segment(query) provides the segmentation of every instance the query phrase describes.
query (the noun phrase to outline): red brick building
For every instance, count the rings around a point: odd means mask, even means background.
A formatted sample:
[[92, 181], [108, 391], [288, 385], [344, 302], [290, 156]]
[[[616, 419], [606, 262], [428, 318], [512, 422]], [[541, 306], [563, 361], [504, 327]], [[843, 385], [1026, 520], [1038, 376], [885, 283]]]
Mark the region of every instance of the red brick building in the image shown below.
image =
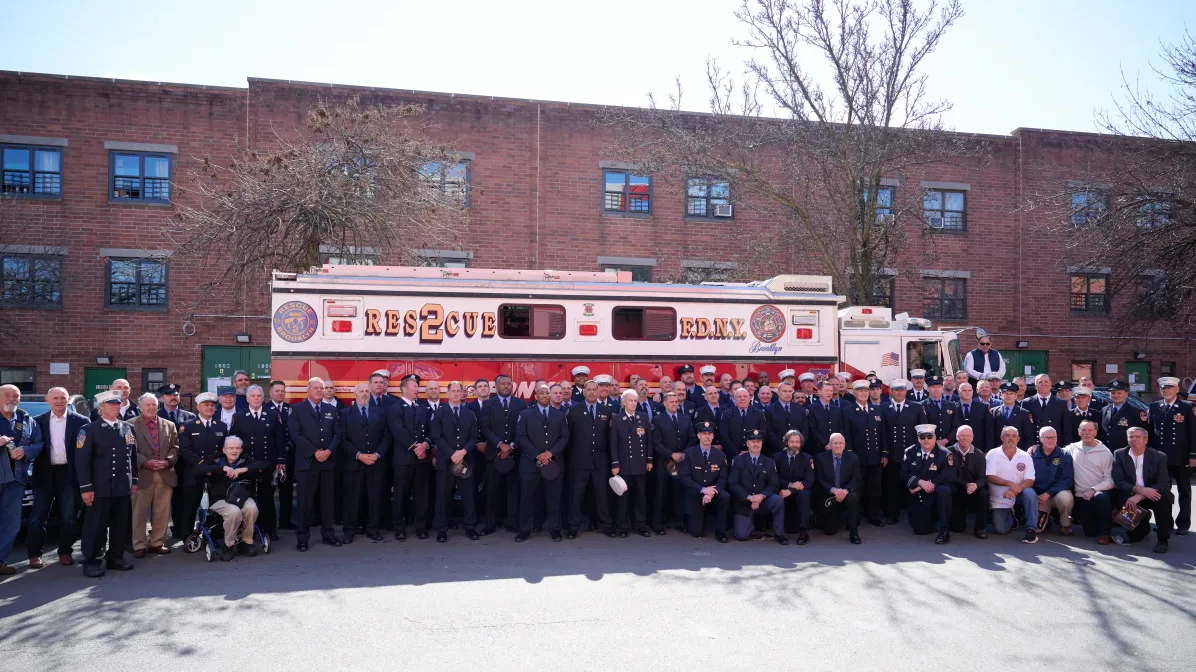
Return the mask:
[[[743, 195], [725, 198], [716, 183], [691, 201], [684, 185], [636, 177], [605, 153], [610, 131], [595, 123], [596, 106], [253, 79], [245, 89], [0, 72], [0, 148], [4, 154], [3, 253], [4, 285], [0, 377], [38, 393], [58, 385], [88, 393], [124, 373], [137, 391], [170, 380], [191, 391], [240, 367], [259, 377], [269, 376], [268, 287], [234, 296], [196, 297], [205, 270], [173, 262], [167, 232], [188, 173], [203, 156], [224, 163], [245, 147], [268, 148], [279, 134], [301, 126], [306, 112], [318, 99], [358, 95], [367, 103], [419, 102], [431, 110], [441, 138], [460, 152], [464, 164], [444, 177], [467, 186], [471, 226], [462, 249], [421, 251], [428, 264], [572, 270], [630, 269], [638, 278], [665, 281], [745, 274], [753, 240], [776, 230], [766, 211]], [[1132, 372], [1150, 393], [1159, 374], [1194, 375], [1187, 334], [1150, 333], [1122, 339], [1112, 334], [1101, 276], [1111, 270], [1069, 267], [1062, 244], [1043, 233], [1043, 227], [1068, 216], [1066, 209], [1026, 208], [1031, 199], [1081, 177], [1098, 155], [1092, 149], [1099, 136], [1019, 128], [1007, 136], [974, 136], [989, 147], [988, 159], [970, 166], [925, 166], [890, 181], [895, 199], [938, 198], [941, 230], [911, 223], [886, 293], [894, 308], [949, 326], [983, 325], [1017, 372], [1046, 370], [1059, 380], [1091, 371], [1099, 383]], [[771, 261], [764, 274], [819, 271], [794, 250]]]

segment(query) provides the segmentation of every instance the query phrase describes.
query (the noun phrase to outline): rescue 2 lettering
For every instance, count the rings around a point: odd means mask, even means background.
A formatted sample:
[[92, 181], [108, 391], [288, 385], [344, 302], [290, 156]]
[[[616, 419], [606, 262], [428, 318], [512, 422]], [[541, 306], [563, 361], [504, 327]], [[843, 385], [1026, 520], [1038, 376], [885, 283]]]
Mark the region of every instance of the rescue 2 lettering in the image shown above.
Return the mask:
[[478, 336], [489, 339], [496, 335], [497, 327], [496, 312], [470, 312], [446, 311], [440, 303], [426, 303], [418, 310], [408, 311], [367, 309], [365, 313], [366, 322], [364, 332], [366, 336], [418, 336], [422, 343], [441, 343], [446, 336], [455, 337], [460, 334], [467, 338]]
[[681, 326], [679, 338], [717, 340], [745, 340], [747, 335], [743, 330], [745, 320], [741, 318], [718, 318], [712, 319], [703, 318], [681, 317], [680, 322]]

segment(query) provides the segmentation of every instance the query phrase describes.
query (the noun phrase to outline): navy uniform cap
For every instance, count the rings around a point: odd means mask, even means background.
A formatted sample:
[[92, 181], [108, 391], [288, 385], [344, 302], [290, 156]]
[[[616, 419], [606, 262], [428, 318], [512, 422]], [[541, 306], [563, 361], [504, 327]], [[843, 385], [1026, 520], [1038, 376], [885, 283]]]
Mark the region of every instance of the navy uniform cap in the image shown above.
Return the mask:
[[219, 386], [217, 389], [217, 396], [232, 395], [236, 395], [236, 388], [232, 386]]
[[696, 423], [695, 431], [698, 433], [705, 432], [714, 432], [715, 430], [714, 424], [710, 421], [703, 421]]
[[1020, 387], [1008, 381], [1001, 384], [1000, 388], [1000, 392], [1013, 392], [1015, 393], [1019, 391]]
[[679, 374], [690, 373], [694, 372], [694, 366], [687, 364], [679, 367], [678, 372]]
[[746, 431], [746, 440], [764, 440], [764, 433], [760, 430], [756, 428]]
[[928, 386], [943, 385], [943, 380], [941, 376], [935, 375], [930, 375], [925, 378], [925, 384]]
[[167, 384], [160, 386], [157, 390], [158, 395], [174, 394], [178, 394], [180, 391], [180, 386], [176, 384]]
[[884, 385], [880, 380], [872, 380], [870, 385], [870, 389], [883, 389]]
[[1116, 390], [1123, 390], [1128, 391], [1129, 387], [1125, 382], [1119, 379], [1114, 379], [1109, 382], [1106, 387], [1109, 391]]
[[421, 381], [420, 377], [416, 374], [411, 373], [411, 374], [404, 375], [400, 381], [400, 385], [404, 384], [408, 379], [414, 379], [418, 385]]

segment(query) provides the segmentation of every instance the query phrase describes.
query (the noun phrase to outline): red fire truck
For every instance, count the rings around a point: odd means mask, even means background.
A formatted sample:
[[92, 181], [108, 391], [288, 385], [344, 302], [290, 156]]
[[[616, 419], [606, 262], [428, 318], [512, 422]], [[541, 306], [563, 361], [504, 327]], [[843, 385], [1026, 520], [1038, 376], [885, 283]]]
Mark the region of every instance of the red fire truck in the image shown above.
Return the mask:
[[513, 377], [518, 395], [529, 398], [536, 379], [572, 384], [571, 368], [584, 363], [593, 375], [609, 374], [625, 386], [632, 373], [648, 379], [654, 392], [662, 375], [676, 380], [680, 365], [711, 365], [737, 379], [766, 370], [775, 384], [783, 368], [825, 376], [845, 370], [857, 377], [874, 370], [883, 381], [906, 376], [914, 367], [949, 376], [962, 366], [955, 332], [931, 330], [930, 322], [876, 307], [838, 308], [845, 298], [834, 294], [829, 276], [788, 275], [751, 283], [706, 283], [699, 285], [633, 283], [629, 273], [327, 265], [308, 274], [275, 273], [272, 285], [272, 372], [286, 382], [290, 399], [302, 398], [309, 377], [333, 380], [340, 397], [350, 400], [352, 387], [380, 368], [390, 371], [393, 393], [402, 375], [415, 372], [425, 382], [492, 380], [501, 373]]

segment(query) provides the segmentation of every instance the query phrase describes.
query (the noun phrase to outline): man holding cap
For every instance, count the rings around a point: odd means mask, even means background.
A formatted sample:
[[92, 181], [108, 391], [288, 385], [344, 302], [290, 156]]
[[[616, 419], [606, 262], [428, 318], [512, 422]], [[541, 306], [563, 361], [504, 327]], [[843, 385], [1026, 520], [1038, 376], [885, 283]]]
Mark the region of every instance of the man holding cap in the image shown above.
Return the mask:
[[335, 496], [334, 492], [336, 455], [340, 442], [341, 429], [336, 405], [324, 401], [325, 385], [321, 378], [313, 377], [307, 383], [307, 398], [293, 405], [288, 422], [289, 433], [296, 447], [296, 485], [298, 489], [299, 503], [297, 526], [297, 550], [304, 553], [309, 549], [310, 523], [315, 516], [315, 508], [318, 493], [321, 510], [319, 518], [323, 543], [333, 546], [342, 546], [342, 541], [335, 536], [334, 522]]
[[681, 499], [674, 481], [665, 465], [672, 461], [675, 465], [680, 463], [683, 451], [696, 441], [690, 416], [680, 411], [681, 397], [672, 390], [664, 393], [664, 406], [659, 410], [653, 423], [653, 444], [655, 456], [654, 462], [662, 467], [654, 472], [652, 526], [657, 535], [665, 534], [666, 521], [665, 516], [666, 509], [672, 509], [673, 526], [679, 530], [683, 528], [683, 514], [679, 506]]
[[1131, 427], [1140, 427], [1149, 431], [1149, 411], [1140, 411], [1128, 402], [1129, 386], [1123, 380], [1113, 379], [1106, 385], [1111, 400], [1102, 410], [1100, 426], [1104, 430], [1105, 438], [1103, 442], [1111, 451], [1115, 451], [1128, 445], [1127, 432]]
[[584, 388], [589, 378], [591, 371], [589, 367], [584, 365], [580, 365], [572, 368], [571, 373], [573, 381], [570, 397], [570, 404], [580, 403], [584, 403]]
[[[429, 482], [432, 471], [432, 448], [429, 440], [430, 420], [427, 408], [418, 402], [419, 377], [414, 374], [406, 374], [399, 383], [401, 398], [387, 413], [387, 432], [391, 440], [394, 481], [392, 507], [392, 517], [397, 541], [407, 540], [404, 510], [408, 498], [413, 499], [414, 519], [418, 539], [427, 538], [428, 505], [430, 500]], [[504, 376], [500, 376], [498, 380], [501, 390]]]
[[910, 377], [913, 389], [909, 391], [908, 398], [912, 401], [920, 403], [929, 398], [929, 394], [925, 387], [926, 370], [922, 369], [912, 369], [910, 372]]
[[616, 537], [607, 498], [607, 480], [609, 473], [609, 453], [608, 434], [611, 414], [609, 408], [597, 401], [597, 383], [590, 379], [583, 388], [584, 398], [582, 402], [571, 404], [566, 412], [568, 439], [565, 458], [569, 482], [569, 503], [565, 524], [565, 536], [569, 539], [575, 539], [581, 526], [583, 501], [588, 487], [593, 491], [595, 511], [591, 520], [591, 528], [595, 530], [598, 524], [609, 537]]
[[535, 525], [536, 511], [542, 492], [545, 503], [545, 523], [554, 542], [562, 541], [561, 501], [562, 485], [561, 470], [564, 451], [570, 439], [565, 413], [550, 407], [550, 387], [542, 384], [536, 388], [536, 403], [519, 414], [516, 429], [516, 443], [520, 451], [519, 463], [520, 493], [519, 531], [514, 541], [522, 542], [530, 538]]
[[706, 513], [714, 512], [714, 536], [721, 543], [727, 543], [726, 526], [727, 511], [731, 497], [726, 487], [728, 472], [726, 456], [720, 449], [713, 446], [716, 426], [710, 421], [698, 421], [695, 426], [698, 444], [688, 447], [678, 468], [678, 480], [685, 493], [684, 499], [689, 531], [694, 538], [701, 538], [704, 534]]
[[1179, 379], [1174, 377], [1163, 377], [1158, 379], [1163, 398], [1150, 405], [1150, 422], [1152, 429], [1149, 446], [1167, 455], [1167, 470], [1170, 477], [1177, 482], [1179, 512], [1175, 522], [1176, 535], [1186, 535], [1191, 525], [1191, 503], [1192, 499], [1191, 480], [1196, 461], [1196, 417], [1193, 413], [1193, 403], [1177, 399]]
[[788, 540], [784, 533], [784, 502], [779, 493], [780, 487], [778, 475], [773, 460], [761, 454], [765, 433], [758, 429], [750, 429], [746, 434], [747, 451], [733, 458], [728, 484], [733, 503], [733, 530], [735, 538], [740, 541], [746, 541], [752, 532], [756, 511], [765, 510], [771, 512], [774, 540], [781, 545], [788, 545]]
[[121, 396], [117, 392], [109, 391], [98, 394], [95, 399], [100, 419], [85, 426], [77, 435], [75, 448], [77, 452], [75, 466], [85, 510], [82, 535], [83, 567], [84, 576], [97, 579], [105, 574], [105, 567], [101, 565], [99, 554], [107, 539], [108, 543], [105, 558], [106, 569], [121, 571], [131, 570], [134, 565], [123, 557], [123, 549], [131, 535], [131, 497], [137, 492], [138, 478], [136, 439], [132, 425], [120, 419]]
[[935, 544], [947, 544], [950, 539], [949, 528], [952, 514], [953, 490], [957, 477], [954, 455], [952, 451], [940, 448], [937, 444], [935, 425], [928, 423], [916, 426], [918, 444], [905, 450], [902, 473], [903, 480], [910, 493], [908, 508], [909, 520], [915, 534], [922, 535], [938, 529]]
[[195, 528], [195, 519], [208, 477], [208, 468], [216, 464], [222, 456], [223, 443], [228, 434], [227, 427], [215, 419], [217, 397], [213, 393], [205, 392], [195, 396], [196, 408], [199, 413], [198, 417], [178, 427], [179, 456], [186, 467], [180, 487], [184, 491], [181, 518], [174, 520], [175, 536], [184, 537]]
[[849, 532], [849, 539], [852, 544], [861, 544], [858, 532], [860, 517], [860, 497], [858, 492], [861, 482], [859, 461], [856, 455], [845, 450], [846, 442], [842, 434], [835, 433], [830, 436], [828, 450], [815, 457], [815, 478], [817, 489], [815, 504], [816, 516], [825, 535], [833, 535], [845, 525]]
[[652, 427], [645, 415], [637, 412], [638, 396], [634, 390], [626, 390], [622, 396], [623, 408], [612, 420], [608, 438], [612, 476], [620, 476], [629, 489], [618, 498], [615, 522], [619, 538], [626, 538], [629, 530], [629, 508], [634, 518], [636, 532], [643, 537], [652, 536], [647, 526], [646, 503], [647, 476], [653, 469], [654, 458], [651, 446]]
[[883, 468], [888, 464], [890, 453], [881, 410], [869, 402], [870, 381], [862, 379], [852, 383], [855, 399], [843, 409], [843, 434], [846, 440], [848, 450], [858, 457], [863, 480], [865, 511], [870, 522], [875, 526], [883, 526], [882, 499]]

